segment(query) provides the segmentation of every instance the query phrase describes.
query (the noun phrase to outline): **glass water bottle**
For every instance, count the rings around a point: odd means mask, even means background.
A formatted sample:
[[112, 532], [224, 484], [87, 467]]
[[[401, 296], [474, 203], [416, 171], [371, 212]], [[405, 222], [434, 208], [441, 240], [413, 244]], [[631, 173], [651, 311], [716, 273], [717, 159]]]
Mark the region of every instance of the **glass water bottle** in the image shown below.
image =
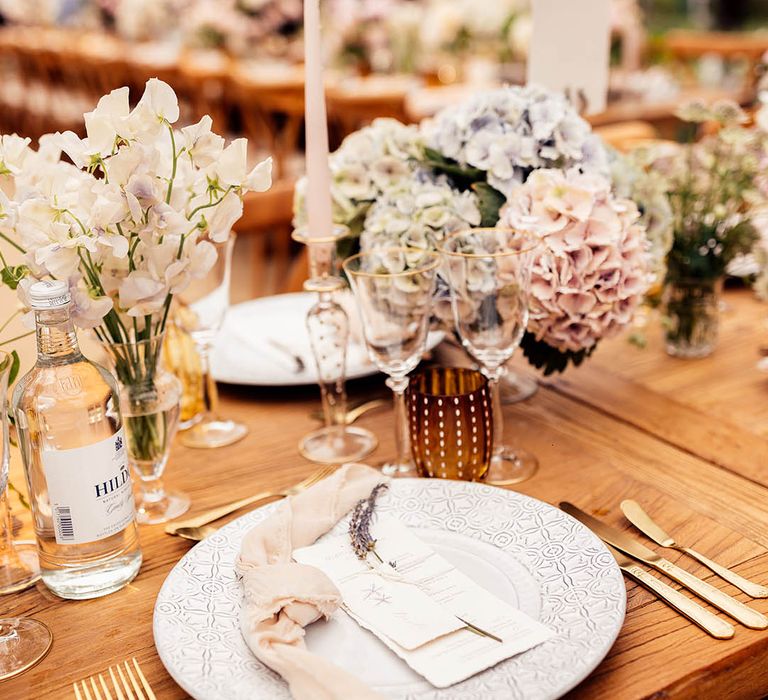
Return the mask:
[[42, 579], [49, 589], [62, 598], [81, 599], [98, 597], [120, 589], [137, 575], [142, 559], [138, 538], [130, 471], [115, 379], [108, 371], [86, 359], [80, 351], [70, 313], [71, 300], [67, 285], [64, 281], [43, 281], [31, 285], [30, 297], [36, 320], [37, 358], [35, 366], [17, 383], [13, 395], [13, 407], [33, 512]]

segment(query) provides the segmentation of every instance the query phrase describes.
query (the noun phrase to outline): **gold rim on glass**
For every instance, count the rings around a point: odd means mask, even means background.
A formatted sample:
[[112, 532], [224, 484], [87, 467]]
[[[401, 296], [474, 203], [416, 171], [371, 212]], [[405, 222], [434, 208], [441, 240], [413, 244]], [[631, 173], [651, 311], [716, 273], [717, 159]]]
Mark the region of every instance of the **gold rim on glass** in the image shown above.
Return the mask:
[[[437, 251], [445, 255], [460, 258], [472, 258], [476, 259], [485, 258], [495, 258], [526, 254], [534, 250], [541, 244], [542, 240], [540, 236], [532, 232], [524, 230], [507, 227], [480, 227], [478, 228], [466, 229], [455, 233], [451, 235], [441, 244], [436, 245]], [[524, 236], [532, 239], [532, 245], [521, 250], [507, 250], [491, 253], [474, 253], [454, 251], [448, 250], [445, 246], [450, 242], [468, 234], [482, 234], [492, 232], [499, 232], [508, 233], [513, 235]]]
[[[357, 277], [380, 278], [390, 278], [412, 276], [433, 270], [439, 266], [440, 262], [440, 257], [436, 252], [424, 249], [404, 247], [394, 247], [390, 248], [382, 248], [360, 253], [349, 257], [343, 261], [342, 266], [346, 273]], [[397, 272], [370, 272], [351, 269], [351, 264], [364, 258], [374, 255], [388, 254], [389, 253], [416, 253], [431, 258], [430, 262], [425, 264], [421, 264], [417, 267], [404, 270]]]
[[330, 236], [312, 236], [309, 232], [309, 228], [305, 226], [293, 231], [291, 237], [295, 241], [307, 245], [319, 244], [324, 245], [332, 244], [349, 236], [351, 230], [347, 226], [340, 224], [333, 224], [333, 234]]

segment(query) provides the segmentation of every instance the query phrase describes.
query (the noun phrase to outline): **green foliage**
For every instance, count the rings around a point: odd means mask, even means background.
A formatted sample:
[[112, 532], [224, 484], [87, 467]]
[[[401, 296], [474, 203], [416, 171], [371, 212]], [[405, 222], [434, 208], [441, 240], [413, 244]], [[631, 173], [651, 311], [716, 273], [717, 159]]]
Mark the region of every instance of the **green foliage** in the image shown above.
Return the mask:
[[0, 272], [0, 281], [12, 290], [16, 290], [20, 281], [30, 273], [29, 268], [24, 265], [13, 266], [5, 265]]
[[485, 182], [476, 182], [470, 187], [478, 197], [478, 205], [481, 216], [480, 227], [493, 227], [498, 223], [500, 210], [506, 201], [506, 199], [503, 194]]
[[548, 376], [556, 372], [562, 372], [568, 367], [569, 363], [578, 366], [595, 351], [596, 346], [576, 352], [572, 351], [562, 352], [552, 347], [543, 341], [536, 339], [534, 333], [526, 332], [520, 346], [524, 355], [533, 366], [543, 371], [544, 375]]
[[449, 177], [455, 186], [462, 191], [469, 189], [476, 183], [486, 181], [486, 173], [479, 169], [468, 166], [463, 166], [457, 162], [444, 156], [437, 151], [430, 148], [425, 148], [424, 153], [425, 159], [422, 161], [423, 165], [433, 169], [438, 173], [444, 174]]

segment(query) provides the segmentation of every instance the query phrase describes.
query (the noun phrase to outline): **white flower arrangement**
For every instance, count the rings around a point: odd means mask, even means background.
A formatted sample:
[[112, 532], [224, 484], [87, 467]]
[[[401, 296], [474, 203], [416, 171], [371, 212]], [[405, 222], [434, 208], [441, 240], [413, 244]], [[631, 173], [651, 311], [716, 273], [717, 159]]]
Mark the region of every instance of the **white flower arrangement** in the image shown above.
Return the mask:
[[[129, 106], [128, 87], [115, 90], [101, 99], [95, 110], [84, 115], [87, 136], [83, 140], [72, 132], [43, 136], [37, 152], [16, 137], [2, 137], [0, 159], [10, 197], [1, 202], [0, 234], [25, 254], [25, 266], [4, 269], [4, 281], [17, 285], [23, 302], [27, 287], [38, 278], [68, 279], [74, 301], [75, 321], [81, 328], [92, 328], [104, 342], [131, 343], [162, 333], [173, 296], [195, 279], [205, 275], [216, 260], [215, 244], [226, 240], [234, 223], [242, 214], [242, 198], [247, 191], [265, 191], [271, 184], [271, 160], [265, 160], [248, 172], [246, 139], [238, 139], [226, 146], [223, 138], [211, 132], [211, 119], [206, 116], [199, 123], [177, 130], [173, 126], [180, 115], [176, 95], [167, 84], [153, 78], [133, 111]], [[60, 159], [63, 151], [72, 163]]]

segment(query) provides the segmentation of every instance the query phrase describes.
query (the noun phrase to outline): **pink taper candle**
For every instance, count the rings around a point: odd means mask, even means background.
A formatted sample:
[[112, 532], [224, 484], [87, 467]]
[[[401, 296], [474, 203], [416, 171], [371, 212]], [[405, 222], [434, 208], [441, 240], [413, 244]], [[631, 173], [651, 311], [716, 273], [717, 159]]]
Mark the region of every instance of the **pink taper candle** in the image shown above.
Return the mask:
[[330, 183], [328, 132], [324, 87], [320, 21], [319, 0], [304, 0], [305, 77], [305, 125], [307, 184], [307, 195], [308, 235], [312, 237], [331, 237], [333, 230], [332, 209]]

